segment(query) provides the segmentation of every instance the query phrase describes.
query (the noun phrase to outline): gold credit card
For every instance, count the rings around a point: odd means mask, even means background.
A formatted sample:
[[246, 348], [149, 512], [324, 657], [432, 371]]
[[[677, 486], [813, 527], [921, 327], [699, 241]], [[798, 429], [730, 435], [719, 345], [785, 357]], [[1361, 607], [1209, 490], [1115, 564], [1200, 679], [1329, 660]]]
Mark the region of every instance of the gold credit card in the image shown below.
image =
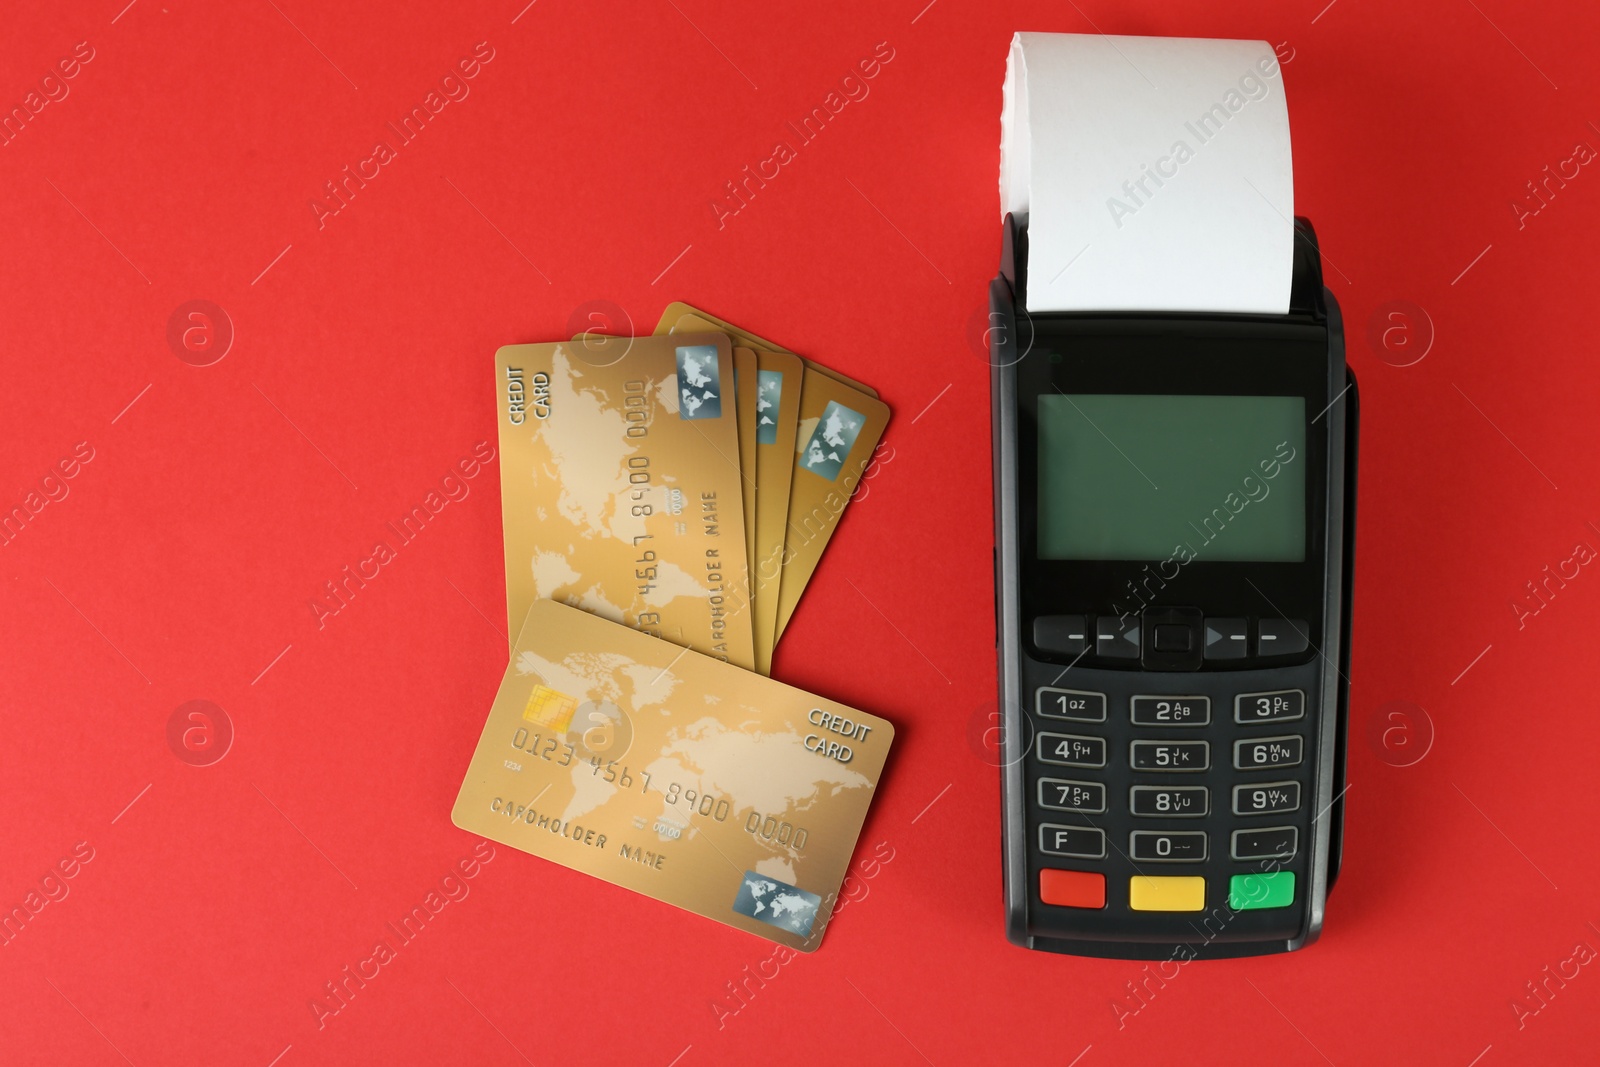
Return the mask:
[[893, 739], [894, 727], [885, 720], [660, 641], [553, 601], [537, 600], [529, 610], [451, 815], [458, 827], [801, 951], [814, 951], [821, 941]]
[[756, 521], [756, 548], [751, 578], [756, 669], [764, 674], [770, 674], [777, 633], [778, 599], [783, 563], [790, 495], [795, 463], [792, 447], [797, 435], [804, 366], [802, 359], [789, 353], [763, 351], [758, 354], [759, 394], [756, 407], [757, 439], [756, 472], [759, 487]]
[[591, 337], [575, 342], [506, 346], [496, 356], [508, 612], [512, 635], [538, 598], [552, 598], [745, 668], [754, 669], [752, 614], [745, 604], [748, 581], [732, 351], [726, 334], [640, 338]]
[[775, 640], [782, 635], [886, 427], [890, 411], [883, 402], [829, 376], [815, 373], [808, 368], [804, 377], [780, 589]]
[[[753, 570], [756, 534], [756, 470], [755, 463], [756, 425], [754, 408], [757, 402], [756, 381], [756, 351], [736, 345], [733, 349], [737, 395], [735, 400], [739, 429], [739, 451], [748, 566]], [[585, 347], [590, 340], [614, 336], [594, 331], [584, 331], [574, 335], [573, 343]], [[703, 332], [726, 332], [709, 325]]]

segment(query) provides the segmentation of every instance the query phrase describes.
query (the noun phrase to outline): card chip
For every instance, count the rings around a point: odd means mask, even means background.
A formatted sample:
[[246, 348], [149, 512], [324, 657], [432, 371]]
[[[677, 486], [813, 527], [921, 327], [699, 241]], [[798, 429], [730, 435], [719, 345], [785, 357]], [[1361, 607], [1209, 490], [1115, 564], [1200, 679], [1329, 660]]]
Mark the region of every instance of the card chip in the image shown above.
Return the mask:
[[539, 683], [534, 687], [524, 711], [523, 718], [556, 733], [565, 733], [569, 727], [578, 705], [576, 698], [567, 695]]

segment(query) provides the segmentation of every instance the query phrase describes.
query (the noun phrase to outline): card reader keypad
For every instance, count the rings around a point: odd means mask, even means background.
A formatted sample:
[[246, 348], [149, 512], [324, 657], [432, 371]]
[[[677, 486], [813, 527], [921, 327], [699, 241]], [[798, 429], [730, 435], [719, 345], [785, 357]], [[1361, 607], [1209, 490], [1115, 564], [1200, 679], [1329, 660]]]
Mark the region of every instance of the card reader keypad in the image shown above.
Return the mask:
[[[1031, 746], [1024, 762], [1037, 850], [1036, 889], [1040, 903], [1053, 907], [1180, 915], [1221, 907], [1262, 924], [1300, 903], [1297, 876], [1311, 830], [1306, 793], [1311, 790], [1314, 708], [1301, 686], [1269, 685], [1287, 672], [1174, 674], [1167, 692], [1153, 692], [1149, 672], [1121, 681], [1108, 670], [1074, 670], [1032, 691]], [[1135, 655], [1139, 629], [1099, 623], [1093, 634], [1101, 657], [1119, 642]], [[1233, 619], [1206, 620], [1210, 645], [1232, 642]], [[1292, 634], [1264, 620], [1260, 631], [1289, 644]], [[1092, 632], [1072, 619], [1071, 634]]]

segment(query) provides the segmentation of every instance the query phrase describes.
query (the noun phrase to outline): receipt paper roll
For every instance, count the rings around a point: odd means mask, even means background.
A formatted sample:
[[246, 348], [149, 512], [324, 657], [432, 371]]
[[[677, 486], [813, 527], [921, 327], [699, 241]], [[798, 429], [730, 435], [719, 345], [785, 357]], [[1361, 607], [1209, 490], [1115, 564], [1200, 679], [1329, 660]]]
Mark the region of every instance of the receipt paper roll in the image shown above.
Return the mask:
[[1012, 40], [1004, 91], [1000, 179], [1001, 211], [1028, 218], [1027, 303], [1028, 311], [1185, 311], [1283, 314], [1290, 308], [1294, 217], [1290, 136], [1282, 75], [1273, 48], [1261, 41], [1037, 33], [1017, 33]]

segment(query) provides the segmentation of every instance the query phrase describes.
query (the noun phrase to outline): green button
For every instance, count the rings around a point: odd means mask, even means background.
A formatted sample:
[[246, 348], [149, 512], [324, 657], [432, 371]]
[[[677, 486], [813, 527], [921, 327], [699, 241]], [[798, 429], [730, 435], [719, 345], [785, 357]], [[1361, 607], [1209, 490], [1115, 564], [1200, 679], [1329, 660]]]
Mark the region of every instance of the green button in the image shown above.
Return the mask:
[[1281, 871], [1231, 876], [1229, 894], [1229, 907], [1235, 911], [1286, 907], [1293, 904], [1295, 896], [1295, 872]]

